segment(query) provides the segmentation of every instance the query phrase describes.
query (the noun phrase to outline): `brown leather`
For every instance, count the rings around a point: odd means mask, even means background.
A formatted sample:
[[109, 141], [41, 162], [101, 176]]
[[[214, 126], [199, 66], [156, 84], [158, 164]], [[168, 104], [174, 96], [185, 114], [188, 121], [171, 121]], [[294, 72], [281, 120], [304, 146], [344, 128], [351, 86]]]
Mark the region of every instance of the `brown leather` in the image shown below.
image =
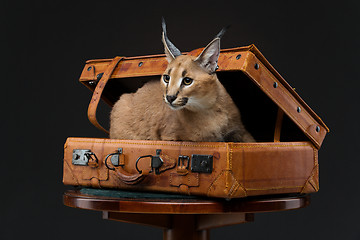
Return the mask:
[[282, 125], [284, 113], [282, 110], [282, 109], [279, 108], [278, 111], [276, 121], [274, 135], [274, 142], [280, 142], [281, 132]]
[[[115, 176], [119, 178], [123, 183], [130, 185], [132, 185], [140, 183], [151, 171], [151, 169], [147, 169], [141, 170], [141, 173], [137, 172], [132, 174], [126, 171], [123, 167], [125, 164], [125, 155], [120, 153], [119, 158], [119, 163], [120, 167], [116, 167], [112, 165], [108, 160], [108, 163], [106, 164], [110, 165], [110, 169], [112, 169], [116, 172]], [[176, 165], [176, 161], [167, 155], [161, 154], [160, 156], [163, 161], [163, 165], [159, 168], [159, 173], [161, 173], [170, 169], [174, 168]], [[106, 156], [105, 158], [104, 162], [105, 160], [106, 162]]]
[[141, 173], [128, 174], [128, 173], [121, 170], [121, 168], [115, 168], [116, 173], [115, 177], [116, 176], [123, 182], [129, 185], [132, 185], [137, 184], [143, 180], [146, 176], [145, 174]]
[[[313, 143], [315, 147], [319, 149], [329, 129], [321, 119], [301, 98], [295, 91], [272, 66], [254, 45], [249, 46], [222, 50], [218, 61], [219, 68], [217, 72], [230, 71], [241, 71], [245, 74], [296, 124]], [[152, 56], [132, 57], [127, 57], [122, 59], [122, 64], [116, 67], [113, 72], [112, 78], [120, 78], [158, 76], [162, 74], [167, 65], [167, 61], [164, 55], [150, 55]], [[89, 82], [94, 80], [94, 76], [105, 71], [112, 59], [103, 59], [101, 60], [91, 60], [87, 61], [80, 78], [81, 82], [91, 89]], [[201, 50], [200, 48], [186, 54], [197, 55]], [[114, 102], [108, 101], [111, 106]], [[104, 100], [108, 100], [105, 96], [103, 96]], [[273, 84], [277, 85], [276, 89]], [[300, 112], [297, 111], [300, 107]]]
[[[104, 72], [102, 77], [101, 78], [98, 82], [95, 89], [94, 90], [91, 101], [90, 101], [88, 109], [88, 116], [89, 120], [94, 126], [108, 134], [109, 134], [108, 130], [101, 126], [97, 120], [96, 114], [99, 101], [100, 101], [102, 93], [107, 83], [116, 67], [120, 61], [121, 61], [122, 57], [115, 57], [109, 64]], [[94, 70], [98, 68], [94, 65], [88, 68], [89, 69], [94, 71], [91, 71], [95, 76]]]
[[[64, 154], [64, 169], [63, 182], [68, 185], [114, 188], [143, 191], [167, 192], [215, 197], [230, 198], [271, 194], [294, 193], [309, 193], [318, 191], [318, 152], [311, 142], [251, 143], [229, 143], [219, 142], [205, 143], [185, 142], [124, 140], [85, 138], [68, 138], [65, 145]], [[194, 172], [190, 167], [185, 171], [178, 171], [178, 161], [174, 165], [174, 160], [181, 156], [189, 156], [191, 164], [192, 154], [213, 155], [213, 167], [211, 173]], [[138, 173], [135, 167], [135, 162], [140, 156], [149, 155], [155, 155], [155, 149], [161, 149], [165, 167], [159, 174], [152, 170], [149, 161], [144, 160], [139, 167], [145, 173], [146, 177]], [[99, 161], [97, 168], [75, 165], [72, 162], [73, 153], [74, 149], [90, 149], [97, 157]], [[107, 155], [115, 152], [120, 146], [123, 150], [125, 165], [114, 170], [108, 169], [104, 162]], [[119, 172], [130, 177], [126, 180], [119, 178]]]

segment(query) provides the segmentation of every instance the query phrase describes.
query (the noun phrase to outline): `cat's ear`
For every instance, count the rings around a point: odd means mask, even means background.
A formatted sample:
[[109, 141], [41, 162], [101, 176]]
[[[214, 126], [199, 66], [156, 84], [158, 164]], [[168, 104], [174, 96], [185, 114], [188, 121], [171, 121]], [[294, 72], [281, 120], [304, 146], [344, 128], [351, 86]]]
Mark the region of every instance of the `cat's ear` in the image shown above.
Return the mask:
[[181, 53], [179, 49], [175, 47], [175, 45], [169, 40], [167, 36], [166, 25], [164, 18], [162, 18], [162, 31], [163, 29], [162, 36], [162, 43], [163, 41], [166, 57], [169, 63], [175, 59], [176, 57], [181, 55]]
[[224, 34], [227, 28], [227, 27], [221, 30], [216, 36], [204, 49], [200, 54], [195, 60], [197, 63], [210, 73], [216, 72], [218, 59], [220, 52], [220, 39]]

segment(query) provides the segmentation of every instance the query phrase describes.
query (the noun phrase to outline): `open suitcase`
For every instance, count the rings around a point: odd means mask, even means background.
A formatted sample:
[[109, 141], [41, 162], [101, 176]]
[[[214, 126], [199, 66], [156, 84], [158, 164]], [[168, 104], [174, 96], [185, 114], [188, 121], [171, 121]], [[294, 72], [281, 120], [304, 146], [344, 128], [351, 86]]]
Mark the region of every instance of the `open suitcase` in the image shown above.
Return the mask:
[[[229, 199], [249, 196], [291, 193], [309, 193], [319, 191], [318, 151], [329, 129], [324, 123], [270, 64], [254, 45], [222, 50], [218, 62], [219, 67], [217, 71], [218, 77], [238, 106], [244, 123], [249, 132], [255, 137], [257, 143], [205, 142], [147, 141], [88, 138], [67, 138], [64, 149], [64, 167], [63, 182], [67, 185], [84, 186], [98, 188], [114, 188], [135, 191], [143, 191], [162, 192], [225, 198]], [[80, 78], [81, 82], [94, 92], [88, 110], [89, 120], [101, 130], [106, 131], [96, 120], [96, 109], [101, 98], [112, 107], [122, 93], [134, 91], [148, 81], [159, 80], [168, 63], [163, 54], [139, 57], [116, 57], [112, 59], [104, 59], [87, 61]], [[198, 49], [186, 54], [198, 55], [202, 49]]]

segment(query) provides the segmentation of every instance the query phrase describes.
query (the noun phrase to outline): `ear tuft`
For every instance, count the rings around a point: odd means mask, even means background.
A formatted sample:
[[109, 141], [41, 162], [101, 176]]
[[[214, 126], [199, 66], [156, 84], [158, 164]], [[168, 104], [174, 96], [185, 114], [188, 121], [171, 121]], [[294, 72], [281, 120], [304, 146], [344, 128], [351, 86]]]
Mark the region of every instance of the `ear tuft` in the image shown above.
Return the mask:
[[216, 38], [220, 38], [220, 40], [225, 33], [230, 27], [232, 25], [229, 25], [225, 27], [214, 37]]
[[181, 53], [179, 49], [175, 47], [175, 45], [168, 39], [167, 35], [165, 19], [162, 16], [162, 31], [163, 29], [162, 36], [162, 41], [164, 45], [165, 52], [168, 62], [170, 62], [176, 58], [176, 57], [181, 55]]

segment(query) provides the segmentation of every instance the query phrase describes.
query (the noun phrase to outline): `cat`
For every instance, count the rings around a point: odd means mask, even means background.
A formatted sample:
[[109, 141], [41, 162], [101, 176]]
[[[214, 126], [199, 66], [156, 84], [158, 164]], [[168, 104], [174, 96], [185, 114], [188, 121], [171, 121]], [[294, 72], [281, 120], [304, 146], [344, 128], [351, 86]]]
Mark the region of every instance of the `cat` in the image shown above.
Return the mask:
[[165, 21], [162, 21], [162, 40], [168, 65], [160, 80], [148, 82], [134, 93], [123, 94], [115, 104], [110, 114], [110, 138], [121, 139], [149, 140], [209, 142], [254, 142], [252, 135], [247, 131], [242, 123], [239, 111], [232, 99], [218, 79], [216, 73], [218, 59], [220, 52], [220, 39], [224, 33], [224, 29], [211, 41], [197, 57], [182, 54], [170, 41], [167, 36]]

